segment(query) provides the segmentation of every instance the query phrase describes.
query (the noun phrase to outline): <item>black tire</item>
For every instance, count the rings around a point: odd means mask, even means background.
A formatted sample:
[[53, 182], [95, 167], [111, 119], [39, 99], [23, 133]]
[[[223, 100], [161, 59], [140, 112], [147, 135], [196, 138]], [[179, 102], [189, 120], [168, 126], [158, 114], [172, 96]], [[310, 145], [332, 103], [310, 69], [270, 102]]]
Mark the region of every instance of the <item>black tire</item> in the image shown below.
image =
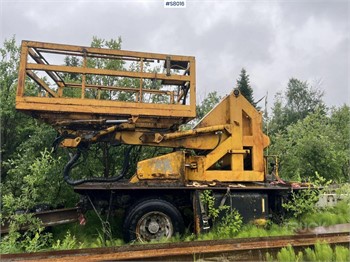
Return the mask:
[[176, 207], [167, 201], [160, 199], [148, 199], [142, 201], [131, 207], [124, 220], [123, 231], [125, 241], [128, 242], [133, 241], [148, 242], [152, 240], [167, 239], [177, 234], [182, 234], [184, 230], [184, 222], [180, 213]]

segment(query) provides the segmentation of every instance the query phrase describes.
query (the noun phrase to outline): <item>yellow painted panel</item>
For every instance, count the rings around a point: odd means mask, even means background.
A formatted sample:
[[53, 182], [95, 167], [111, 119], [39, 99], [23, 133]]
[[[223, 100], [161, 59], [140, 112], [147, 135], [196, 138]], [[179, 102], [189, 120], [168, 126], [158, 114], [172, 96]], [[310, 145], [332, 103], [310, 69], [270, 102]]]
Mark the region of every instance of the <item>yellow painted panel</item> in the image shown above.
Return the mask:
[[204, 172], [204, 168], [205, 156], [189, 156], [187, 157], [186, 158], [186, 167], [185, 172], [186, 176], [186, 180], [192, 180], [189, 178], [196, 176], [198, 176], [198, 174], [203, 174]]
[[114, 101], [83, 99], [57, 98], [35, 97], [16, 97], [16, 109], [20, 110], [61, 112], [84, 113], [94, 115], [98, 114], [115, 115], [146, 115], [151, 117], [155, 116], [174, 117], [184, 117], [193, 118], [196, 112], [192, 112], [191, 107], [186, 105], [172, 105], [150, 104], [133, 103]]
[[230, 112], [229, 97], [231, 96], [226, 96], [226, 97], [222, 99], [220, 103], [215, 107], [197, 124], [196, 128], [199, 128], [214, 125], [230, 124]]
[[232, 139], [231, 137], [227, 139], [215, 149], [210, 153], [206, 156], [205, 160], [205, 164], [204, 168], [205, 170], [209, 168], [221, 158], [226, 154], [228, 153], [228, 152], [231, 148]]
[[177, 61], [186, 61], [196, 59], [192, 56], [185, 56], [173, 55], [144, 52], [139, 52], [123, 50], [107, 49], [89, 47], [83, 46], [67, 45], [63, 44], [49, 43], [33, 41], [27, 41], [22, 41], [22, 45], [39, 48], [51, 50], [66, 51], [72, 51], [82, 53], [86, 52], [96, 54], [101, 54], [130, 57], [143, 58], [148, 58], [164, 60], [168, 56], [170, 56], [172, 60]]
[[[198, 149], [205, 150], [212, 149], [216, 147], [218, 143], [218, 139], [217, 135], [213, 136], [212, 134], [204, 135], [197, 137], [185, 137], [180, 139], [172, 140], [166, 140], [159, 143], [147, 141], [144, 142], [140, 139], [144, 133], [135, 131], [126, 131], [124, 132], [120, 132], [116, 133], [115, 139], [125, 144], [140, 145], [146, 145], [162, 147], [186, 148], [189, 149]], [[223, 134], [223, 140], [226, 138]]]
[[185, 157], [185, 153], [181, 151], [176, 152], [138, 162], [137, 169], [137, 176], [140, 180], [149, 179], [184, 179], [184, 173], [185, 167], [184, 163]]

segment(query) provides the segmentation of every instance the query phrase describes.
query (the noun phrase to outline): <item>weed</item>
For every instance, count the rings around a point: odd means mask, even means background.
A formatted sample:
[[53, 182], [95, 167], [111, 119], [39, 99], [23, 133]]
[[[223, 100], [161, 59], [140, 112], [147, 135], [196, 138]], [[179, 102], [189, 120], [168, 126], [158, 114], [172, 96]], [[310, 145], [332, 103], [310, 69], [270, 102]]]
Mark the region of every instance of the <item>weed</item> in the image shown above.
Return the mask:
[[96, 239], [83, 247], [87, 247], [92, 248], [103, 247], [107, 247], [120, 246], [124, 244], [123, 240], [117, 239], [113, 239], [111, 238], [107, 240], [105, 238], [104, 233], [98, 232], [98, 235]]
[[274, 260], [274, 258], [268, 251], [265, 255], [265, 260], [269, 262], [273, 262]]
[[[321, 261], [329, 262], [333, 262], [331, 261], [337, 262], [350, 261], [349, 248], [341, 246], [336, 246], [333, 251], [330, 245], [326, 243], [321, 243], [319, 242], [314, 245], [313, 249], [309, 247], [303, 250], [303, 252], [299, 251], [297, 255], [292, 246], [288, 245], [287, 247], [283, 248], [278, 252], [276, 257], [278, 261], [316, 261], [323, 262]], [[267, 252], [265, 256], [266, 261], [274, 261], [276, 260], [271, 254]]]
[[66, 250], [80, 248], [82, 247], [82, 243], [79, 243], [74, 235], [72, 236], [71, 232], [68, 230], [63, 240], [62, 241], [58, 239], [54, 244], [53, 242], [52, 249], [55, 250]]
[[242, 217], [236, 209], [232, 209], [231, 211], [227, 212], [225, 216], [222, 219], [215, 230], [216, 235], [220, 238], [228, 238], [232, 237], [237, 234], [240, 230], [243, 222]]
[[220, 205], [220, 206], [216, 208], [215, 205], [215, 198], [213, 195], [213, 194], [212, 190], [204, 190], [200, 195], [200, 199], [206, 206], [208, 211], [208, 215], [214, 222], [219, 216], [220, 212], [224, 210], [228, 210], [230, 207], [226, 205]]
[[48, 233], [42, 233], [43, 227], [35, 232], [33, 237], [31, 234], [26, 234], [24, 240], [21, 242], [23, 250], [26, 252], [36, 252], [45, 249], [49, 246], [52, 241], [52, 234]]
[[[1, 240], [0, 245], [0, 253], [7, 253], [30, 252], [35, 252], [47, 248], [51, 245], [52, 241], [52, 234], [50, 233], [44, 232], [44, 227], [42, 227], [41, 221], [30, 214], [14, 214], [11, 218], [9, 226], [9, 233]], [[18, 231], [23, 227], [28, 227], [28, 230], [22, 234]]]
[[13, 253], [17, 253], [21, 252], [21, 248], [18, 243], [17, 241], [20, 237], [20, 233], [16, 232], [14, 232], [2, 237], [0, 244], [0, 253], [2, 254]]
[[[338, 224], [349, 223], [350, 221], [350, 208], [349, 204], [347, 200], [342, 200], [337, 203], [334, 207], [324, 209], [320, 209], [315, 212], [310, 213], [306, 214], [303, 215], [300, 220], [300, 226], [304, 228], [309, 228], [319, 226], [328, 226]], [[322, 210], [322, 212], [318, 211]]]
[[303, 254], [302, 252], [298, 252], [298, 254], [295, 254], [295, 252], [292, 246], [290, 245], [286, 246], [288, 247], [282, 248], [280, 252], [278, 252], [277, 256], [277, 260], [283, 262], [294, 262], [303, 261]]
[[235, 237], [242, 238], [265, 237], [272, 236], [294, 235], [294, 231], [289, 228], [274, 224], [271, 224], [267, 227], [259, 227], [255, 225], [251, 224], [249, 224], [243, 226], [240, 231]]
[[307, 248], [304, 250], [305, 254], [306, 261], [316, 261], [316, 255], [314, 250], [310, 248]]
[[350, 253], [348, 248], [341, 246], [336, 246], [334, 252], [334, 261], [341, 262], [345, 262], [350, 261]]
[[329, 244], [325, 243], [321, 243], [319, 242], [315, 244], [315, 250], [316, 260], [319, 261], [326, 261], [324, 262], [332, 261], [333, 253], [333, 251]]

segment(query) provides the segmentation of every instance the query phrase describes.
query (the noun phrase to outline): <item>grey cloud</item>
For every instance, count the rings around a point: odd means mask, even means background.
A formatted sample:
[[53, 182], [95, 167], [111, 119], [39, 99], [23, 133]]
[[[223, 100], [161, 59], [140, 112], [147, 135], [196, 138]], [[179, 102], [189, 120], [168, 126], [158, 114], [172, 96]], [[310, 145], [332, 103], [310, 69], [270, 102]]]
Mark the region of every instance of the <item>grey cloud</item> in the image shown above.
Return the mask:
[[[305, 80], [320, 78], [324, 79], [323, 86], [326, 92], [326, 101], [335, 106], [349, 101], [345, 94], [348, 89], [348, 73], [349, 69], [347, 59], [349, 52], [347, 35], [349, 14], [347, 9], [348, 3], [344, 1], [321, 1], [251, 2], [223, 1], [222, 3], [210, 2], [194, 2], [187, 0], [187, 9], [164, 9], [162, 1], [157, 2], [121, 1], [79, 1], [52, 1], [48, 2], [34, 1], [25, 2], [21, 1], [4, 2], [1, 20], [2, 40], [15, 34], [18, 41], [24, 39], [82, 45], [89, 45], [93, 36], [108, 39], [122, 37], [124, 49], [196, 56], [197, 64], [197, 84], [198, 96], [202, 98], [209, 92], [216, 90], [222, 95], [229, 92], [235, 84], [241, 68], [245, 67], [250, 75], [256, 98], [268, 92], [271, 98], [276, 90], [282, 90], [290, 77], [295, 76]], [[305, 35], [314, 27], [328, 25], [328, 30], [316, 30], [320, 37], [315, 33], [309, 37], [313, 42], [304, 41]], [[316, 41], [328, 41], [317, 45]], [[311, 17], [315, 23], [308, 24]], [[336, 41], [331, 37], [338, 37], [340, 42]], [[306, 34], [299, 34], [300, 30]], [[305, 26], [311, 27], [304, 30]], [[333, 45], [328, 46], [332, 41]]]
[[285, 20], [288, 21], [297, 27], [302, 25], [308, 18], [312, 16], [317, 17], [320, 19], [331, 20], [336, 26], [346, 28], [344, 27], [348, 27], [347, 22], [349, 18], [349, 1], [336, 0], [332, 1], [321, 1], [323, 0], [315, 1], [310, 0], [308, 1], [292, 1], [280, 2], [281, 9]]

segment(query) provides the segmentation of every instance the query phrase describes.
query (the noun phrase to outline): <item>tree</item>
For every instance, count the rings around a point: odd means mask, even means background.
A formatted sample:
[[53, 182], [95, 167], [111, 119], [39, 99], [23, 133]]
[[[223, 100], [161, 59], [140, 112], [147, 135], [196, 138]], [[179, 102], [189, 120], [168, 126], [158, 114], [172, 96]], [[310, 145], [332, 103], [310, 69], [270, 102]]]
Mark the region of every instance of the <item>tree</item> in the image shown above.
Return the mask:
[[[122, 60], [101, 58], [96, 58], [88, 57], [86, 60], [86, 66], [89, 68], [102, 68], [111, 70], [123, 70], [124, 64]], [[86, 77], [86, 84], [98, 85], [103, 86], [124, 86], [121, 82], [118, 77], [109, 76], [103, 75], [97, 75], [88, 74]], [[102, 39], [94, 36], [91, 43], [91, 47], [96, 48], [105, 48], [117, 50], [120, 50], [122, 41], [121, 38], [108, 40]], [[115, 95], [116, 91], [109, 91], [107, 90], [97, 91], [97, 89], [86, 89], [85, 92], [85, 97], [94, 99], [98, 97], [98, 95], [100, 99], [111, 100]], [[66, 66], [78, 67], [83, 65], [83, 58], [71, 55], [65, 57], [64, 61]], [[65, 82], [81, 83], [82, 79], [80, 74], [70, 73], [63, 74]], [[64, 90], [64, 95], [70, 97], [80, 97], [81, 95], [80, 90], [73, 88], [66, 87]]]
[[342, 140], [337, 135], [337, 126], [333, 122], [332, 117], [329, 117], [319, 110], [311, 114], [296, 123], [289, 125], [284, 133], [279, 133], [275, 136], [275, 140], [270, 149], [272, 154], [276, 154], [280, 156], [280, 173], [282, 177], [294, 180], [310, 180], [314, 179], [317, 173], [324, 178], [333, 180], [339, 182], [348, 181], [348, 174], [344, 174], [344, 167], [348, 165], [349, 157], [348, 150], [341, 149]]
[[220, 95], [219, 97], [216, 91], [212, 91], [214, 92], [210, 92], [202, 102], [201, 105], [197, 105], [196, 108], [197, 119], [198, 121], [204, 117], [220, 100], [221, 99]]
[[[71, 194], [73, 190], [65, 184], [61, 176], [65, 161], [64, 153], [60, 152], [54, 156], [51, 152], [51, 147], [56, 135], [56, 131], [50, 126], [20, 112], [17, 112], [15, 108], [15, 100], [17, 84], [20, 49], [16, 44], [15, 38], [5, 41], [3, 46], [0, 50], [1, 58], [0, 64], [1, 102], [1, 180], [1, 190], [3, 196], [10, 196], [19, 203], [25, 203], [28, 209], [42, 201], [47, 201], [47, 204], [54, 206], [63, 200], [64, 204], [68, 204], [76, 200], [76, 195]], [[88, 58], [89, 67], [103, 67], [109, 69], [117, 68], [121, 70], [122, 66], [121, 60], [114, 61], [107, 59], [103, 60], [98, 58]], [[120, 49], [121, 43], [121, 39], [107, 41], [94, 37], [91, 47], [103, 47]], [[47, 172], [48, 167], [36, 164], [43, 155], [49, 156], [54, 160], [55, 165], [50, 169], [52, 172]], [[66, 65], [76, 66], [81, 65], [83, 59], [73, 56], [68, 56], [64, 59]], [[98, 79], [89, 79], [89, 75], [87, 81], [96, 81], [96, 84], [112, 85], [115, 80], [104, 76]], [[20, 200], [26, 197], [26, 192], [33, 192], [33, 183], [26, 183], [26, 181], [37, 181], [34, 188], [46, 188], [42, 191], [36, 190], [36, 197], [27, 197], [27, 202]], [[81, 82], [81, 78], [79, 75], [67, 74], [63, 76], [67, 82]], [[26, 92], [32, 92], [34, 86], [31, 81], [26, 81]], [[98, 166], [98, 159], [91, 157], [89, 163], [91, 162], [91, 166]], [[39, 179], [39, 176], [45, 176], [45, 179]], [[30, 168], [35, 165], [35, 172]], [[91, 175], [87, 171], [86, 176]], [[45, 186], [48, 183], [53, 186]], [[58, 199], [57, 195], [63, 196]]]
[[[10, 224], [10, 234], [1, 241], [0, 246], [1, 249], [7, 245], [12, 251], [20, 246], [25, 250], [36, 245], [41, 246], [45, 241], [38, 241], [39, 233], [41, 238], [42, 228], [36, 219], [27, 214], [17, 214], [19, 210], [24, 211], [29, 210], [39, 203], [56, 204], [60, 201], [69, 200], [68, 194], [63, 193], [62, 178], [54, 174], [62, 171], [62, 163], [59, 157], [54, 157], [47, 148], [50, 148], [56, 132], [51, 128], [27, 115], [16, 111], [15, 106], [15, 101], [17, 84], [20, 49], [17, 45], [14, 37], [9, 40], [5, 40], [0, 50], [1, 57], [0, 66], [0, 88], [1, 110], [1, 199], [2, 197], [0, 220], [5, 221], [3, 219], [10, 215], [13, 220]], [[27, 81], [26, 86], [26, 94], [37, 93], [32, 82]], [[17, 231], [20, 225], [31, 225], [29, 231], [21, 236]], [[18, 245], [21, 241], [25, 245]]]
[[291, 78], [288, 83], [287, 90], [283, 93], [277, 93], [272, 111], [272, 117], [269, 123], [269, 134], [272, 141], [272, 145], [269, 153], [280, 155], [281, 165], [281, 175], [290, 179], [303, 179], [314, 178], [316, 172], [323, 177], [337, 181], [348, 181], [349, 176], [350, 146], [349, 138], [350, 134], [350, 126], [349, 128], [350, 116], [349, 107], [344, 105], [343, 107], [332, 110], [328, 116], [326, 107], [322, 99], [324, 94], [321, 90], [311, 87], [305, 80], [304, 82], [294, 78]]
[[287, 100], [285, 108], [285, 112], [287, 123], [295, 123], [299, 120], [305, 118], [308, 114], [313, 113], [317, 110], [320, 110], [320, 112], [325, 113], [325, 106], [322, 100], [324, 93], [318, 89], [312, 88], [307, 82], [303, 82], [297, 79], [293, 78], [289, 80], [286, 96]]
[[249, 80], [249, 76], [246, 71], [245, 68], [242, 68], [239, 78], [238, 80], [237, 78], [237, 87], [238, 89], [241, 93], [252, 105], [256, 106], [253, 96], [253, 90], [250, 85]]
[[[56, 133], [53, 128], [41, 123], [29, 116], [15, 110], [15, 100], [17, 85], [19, 59], [20, 55], [20, 49], [17, 45], [14, 37], [9, 40], [5, 40], [3, 46], [0, 50], [1, 55], [0, 68], [0, 84], [1, 112], [1, 173], [2, 183], [6, 182], [9, 169], [9, 165], [5, 165], [9, 160], [24, 157], [25, 151], [32, 160], [40, 155], [42, 150], [46, 147], [50, 147]], [[26, 90], [27, 94], [36, 92], [33, 82], [28, 81], [27, 83]], [[39, 134], [43, 135], [39, 138], [38, 138]]]
[[[66, 56], [64, 60], [64, 62], [66, 66], [70, 66], [74, 67], [81, 66], [82, 64], [82, 59], [79, 58], [75, 56]], [[64, 73], [63, 75], [66, 81], [68, 79], [72, 82], [77, 82], [81, 81], [81, 76], [80, 78], [78, 74], [70, 73]]]
[[331, 112], [330, 123], [333, 127], [334, 131], [331, 138], [335, 145], [336, 150], [339, 152], [340, 156], [339, 160], [341, 167], [342, 173], [341, 177], [346, 181], [349, 181], [350, 175], [350, 123], [350, 107], [346, 105], [341, 106], [343, 107], [337, 108], [333, 108]]
[[[19, 50], [14, 37], [9, 40], [5, 40], [3, 46], [0, 50], [1, 57], [0, 66], [0, 89], [1, 111], [1, 159], [6, 160], [14, 151], [19, 139], [16, 130], [17, 123], [16, 119], [18, 116], [15, 110], [14, 111], [17, 77], [18, 79]], [[3, 179], [3, 172], [2, 177]]]
[[326, 113], [326, 107], [322, 99], [324, 94], [321, 90], [312, 87], [305, 81], [303, 82], [295, 78], [291, 78], [288, 83], [287, 89], [284, 94], [280, 93], [277, 93], [272, 111], [272, 117], [269, 126], [270, 134], [275, 134], [280, 131], [284, 132], [288, 126], [295, 123], [300, 120], [302, 120], [308, 115], [317, 111], [324, 114]]

